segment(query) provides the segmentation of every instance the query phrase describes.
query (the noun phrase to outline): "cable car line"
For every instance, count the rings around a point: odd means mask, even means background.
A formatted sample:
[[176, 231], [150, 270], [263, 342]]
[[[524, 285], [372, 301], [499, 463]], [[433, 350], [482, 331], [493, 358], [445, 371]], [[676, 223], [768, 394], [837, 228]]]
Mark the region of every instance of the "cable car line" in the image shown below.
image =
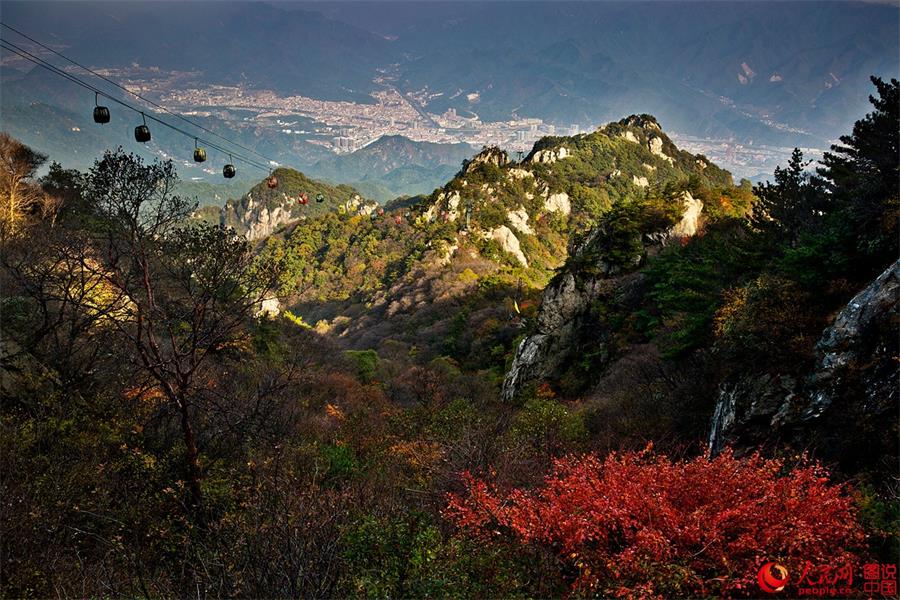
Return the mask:
[[14, 43], [0, 38], [0, 47], [21, 57], [90, 91], [95, 92], [95, 98], [102, 96], [142, 116], [145, 124], [137, 127], [135, 133], [137, 141], [149, 141], [149, 135], [143, 133], [139, 134], [137, 130], [146, 127], [146, 118], [151, 120], [196, 141], [201, 141], [207, 146], [232, 157], [244, 163], [257, 168], [268, 173], [272, 173], [272, 168], [247, 157], [224, 148], [206, 139], [203, 139], [165, 121], [109, 94], [76, 76], [66, 72], [52, 64], [32, 54]]
[[131, 95], [151, 105], [160, 110], [231, 144], [255, 155], [271, 164], [279, 164], [278, 162], [248, 147], [233, 141], [179, 114], [174, 112], [112, 80], [98, 72], [68, 57], [17, 29], [1, 21], [0, 25], [10, 30], [76, 66], [113, 85]]
[[[202, 140], [196, 136], [164, 121], [126, 102], [114, 97], [77, 77], [34, 55], [26, 50], [7, 40], [0, 39], [0, 47], [12, 52], [29, 61], [65, 78], [70, 81], [93, 92], [98, 96], [102, 96], [140, 115], [145, 119], [149, 119], [192, 139]], [[204, 144], [222, 153], [237, 157], [240, 161], [270, 173], [271, 168], [254, 160], [233, 152], [203, 138]]]

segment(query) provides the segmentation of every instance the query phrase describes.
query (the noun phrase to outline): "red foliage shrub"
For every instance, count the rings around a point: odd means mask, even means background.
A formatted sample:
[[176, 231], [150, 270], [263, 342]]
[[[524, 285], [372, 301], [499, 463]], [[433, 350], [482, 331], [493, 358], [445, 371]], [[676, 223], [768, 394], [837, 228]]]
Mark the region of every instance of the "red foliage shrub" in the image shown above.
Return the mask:
[[602, 460], [595, 455], [558, 459], [541, 488], [534, 490], [514, 490], [503, 495], [490, 484], [465, 473], [468, 495], [451, 495], [445, 516], [471, 534], [488, 541], [493, 539], [537, 546], [555, 553], [559, 560], [559, 573], [575, 593], [639, 597], [658, 596], [761, 595], [755, 579], [760, 566], [771, 559], [787, 566], [791, 574], [800, 575], [804, 563], [842, 565], [859, 563], [855, 550], [861, 546], [865, 537], [856, 519], [853, 502], [841, 485], [829, 483], [825, 469], [806, 463], [789, 469], [783, 461], [753, 456], [739, 460], [727, 451], [716, 457], [674, 462], [647, 449], [641, 453], [612, 454]]

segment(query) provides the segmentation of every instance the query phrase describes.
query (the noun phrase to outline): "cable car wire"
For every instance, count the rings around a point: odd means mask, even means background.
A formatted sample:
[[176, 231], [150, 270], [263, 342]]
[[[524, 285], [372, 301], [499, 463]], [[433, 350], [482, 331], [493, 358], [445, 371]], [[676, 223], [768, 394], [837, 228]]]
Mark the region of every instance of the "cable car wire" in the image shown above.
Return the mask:
[[179, 114], [174, 112], [112, 80], [98, 72], [68, 57], [17, 29], [1, 21], [0, 25], [10, 30], [74, 65], [113, 85], [131, 95], [153, 106], [158, 109], [231, 144], [246, 151], [250, 152], [272, 164], [279, 164], [278, 162], [248, 147], [233, 141]]
[[272, 168], [268, 165], [262, 164], [252, 159], [224, 148], [206, 139], [200, 138], [151, 114], [148, 114], [143, 110], [117, 98], [72, 74], [67, 72], [40, 58], [8, 40], [0, 39], [0, 47], [52, 72], [78, 85], [110, 100], [142, 116], [192, 139], [203, 142], [203, 144], [227, 155], [232, 156], [237, 160], [271, 174]]
[[207, 146], [225, 154], [236, 157], [238, 160], [267, 172], [271, 172], [271, 168], [256, 161], [222, 147], [208, 140], [197, 137], [146, 112], [126, 102], [114, 97], [77, 77], [34, 55], [26, 50], [7, 40], [0, 39], [0, 47], [12, 52], [29, 61], [67, 79], [72, 82], [112, 101], [151, 120], [190, 138], [196, 140], [201, 141]]

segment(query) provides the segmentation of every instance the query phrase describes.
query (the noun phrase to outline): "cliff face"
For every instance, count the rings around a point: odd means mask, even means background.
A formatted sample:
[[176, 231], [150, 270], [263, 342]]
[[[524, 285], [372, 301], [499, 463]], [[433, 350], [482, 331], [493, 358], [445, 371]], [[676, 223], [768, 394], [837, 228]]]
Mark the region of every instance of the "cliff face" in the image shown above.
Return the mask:
[[265, 203], [253, 201], [252, 192], [245, 204], [225, 206], [220, 213], [220, 225], [233, 227], [251, 241], [262, 239], [269, 236], [286, 224], [293, 222], [304, 216], [295, 213], [286, 199], [271, 208]]
[[[304, 174], [292, 169], [280, 168], [273, 173], [278, 182], [277, 188], [269, 188], [264, 180], [256, 185], [238, 200], [229, 200], [222, 208], [206, 207], [198, 212], [198, 217], [228, 227], [234, 228], [237, 233], [252, 241], [260, 240], [273, 234], [286, 225], [305, 219], [318, 217], [328, 212], [342, 210], [348, 213], [370, 213], [377, 205], [373, 202], [364, 200], [354, 188], [346, 185], [333, 186], [323, 182], [307, 178]], [[308, 204], [301, 204], [300, 199], [304, 194]], [[316, 199], [321, 194], [321, 203]]]
[[801, 418], [807, 420], [819, 417], [841, 398], [850, 395], [864, 398], [864, 411], [877, 413], [896, 408], [900, 395], [897, 384], [898, 332], [900, 324], [900, 259], [881, 274], [876, 280], [851, 300], [825, 332], [817, 345], [818, 365], [808, 383], [811, 392], [808, 406], [802, 407]]
[[[552, 281], [544, 292], [535, 331], [521, 342], [504, 380], [502, 395], [505, 401], [512, 401], [524, 387], [533, 382], [553, 376], [568, 359], [583, 318], [593, 301], [600, 296], [601, 292], [611, 282], [593, 278], [579, 282], [573, 272], [564, 272]], [[597, 340], [598, 344], [603, 345], [603, 340]]]
[[[728, 444], [747, 445], [776, 437], [789, 437], [796, 441], [814, 434], [819, 439], [860, 440], [873, 449], [885, 444], [896, 444], [896, 411], [900, 395], [898, 388], [897, 357], [900, 352], [897, 333], [900, 322], [900, 259], [851, 300], [839, 313], [817, 343], [815, 368], [803, 378], [777, 374], [747, 375], [722, 384], [710, 427], [709, 446], [714, 454]], [[861, 435], [848, 435], [848, 429], [859, 429]], [[851, 452], [862, 453], [862, 448], [854, 448]], [[893, 428], [883, 426], [894, 422]]]
[[[641, 295], [642, 274], [631, 270], [640, 266], [647, 256], [657, 253], [662, 247], [675, 240], [682, 240], [697, 233], [700, 229], [703, 203], [685, 191], [681, 197], [683, 209], [681, 219], [674, 226], [642, 235], [640, 248], [620, 264], [612, 263], [598, 248], [609, 233], [602, 227], [595, 228], [582, 243], [572, 248], [573, 260], [545, 288], [534, 332], [522, 341], [504, 380], [502, 395], [505, 400], [512, 401], [528, 384], [557, 376], [561, 366], [572, 360], [579, 347], [582, 323], [598, 299], [628, 305]], [[612, 355], [602, 331], [600, 337], [591, 339], [592, 351], [600, 353], [601, 363], [607, 362]], [[591, 264], [585, 269], [585, 261]]]

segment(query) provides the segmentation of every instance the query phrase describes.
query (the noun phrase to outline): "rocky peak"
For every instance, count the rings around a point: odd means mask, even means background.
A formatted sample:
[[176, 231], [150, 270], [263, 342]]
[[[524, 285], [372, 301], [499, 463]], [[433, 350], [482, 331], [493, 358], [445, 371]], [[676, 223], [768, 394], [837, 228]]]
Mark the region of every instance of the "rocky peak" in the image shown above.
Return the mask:
[[661, 132], [661, 126], [654, 116], [647, 114], [642, 114], [640, 115], [631, 115], [619, 121], [618, 123], [623, 126], [639, 128], [648, 132]]
[[469, 173], [480, 164], [491, 164], [497, 167], [504, 167], [510, 162], [506, 152], [495, 146], [484, 148], [470, 160], [464, 161], [464, 165], [460, 174], [465, 175]]
[[[271, 235], [286, 225], [308, 218], [313, 218], [335, 210], [342, 211], [347, 214], [368, 214], [378, 206], [372, 201], [363, 199], [352, 187], [344, 185], [334, 186], [308, 178], [301, 172], [287, 168], [279, 168], [272, 173], [278, 182], [276, 188], [269, 188], [265, 179], [259, 182], [240, 198], [228, 200], [218, 211], [213, 207], [207, 207], [197, 213], [199, 217], [234, 229], [239, 234], [252, 241], [259, 240]], [[305, 196], [307, 204], [302, 204], [300, 199]], [[318, 202], [316, 198], [321, 193], [322, 202]]]

